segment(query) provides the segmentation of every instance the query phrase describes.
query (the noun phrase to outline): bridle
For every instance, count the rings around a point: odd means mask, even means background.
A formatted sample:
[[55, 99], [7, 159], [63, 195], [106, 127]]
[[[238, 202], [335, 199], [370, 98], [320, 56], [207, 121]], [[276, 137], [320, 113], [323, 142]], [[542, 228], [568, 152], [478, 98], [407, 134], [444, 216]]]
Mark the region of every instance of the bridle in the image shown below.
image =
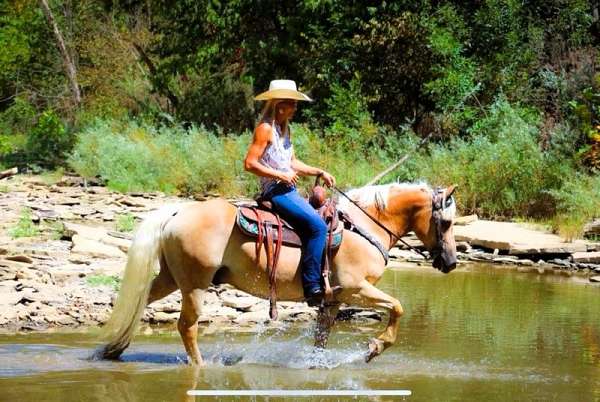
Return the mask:
[[395, 238], [407, 247], [421, 255], [426, 259], [434, 259], [440, 256], [443, 251], [445, 241], [443, 238], [443, 229], [442, 225], [443, 219], [443, 211], [450, 206], [454, 201], [452, 196], [446, 198], [446, 190], [439, 187], [434, 190], [432, 196], [432, 216], [436, 229], [436, 243], [434, 247], [430, 252], [430, 257], [429, 257], [418, 249], [412, 246], [402, 239], [402, 236], [395, 233], [380, 222], [352, 199], [344, 192], [334, 185], [332, 188], [347, 199], [360, 210], [376, 224], [386, 232], [390, 237], [390, 244], [394, 244], [393, 239]]

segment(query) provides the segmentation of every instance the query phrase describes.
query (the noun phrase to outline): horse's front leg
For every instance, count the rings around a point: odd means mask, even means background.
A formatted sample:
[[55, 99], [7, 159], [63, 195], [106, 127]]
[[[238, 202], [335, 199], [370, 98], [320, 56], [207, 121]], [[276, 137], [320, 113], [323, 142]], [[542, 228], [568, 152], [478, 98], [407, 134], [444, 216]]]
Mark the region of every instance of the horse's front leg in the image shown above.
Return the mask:
[[340, 305], [339, 303], [336, 303], [332, 305], [327, 305], [319, 308], [317, 319], [317, 325], [315, 331], [315, 347], [321, 348], [325, 348], [328, 341], [331, 329], [334, 324]]
[[378, 289], [367, 281], [363, 280], [360, 284], [360, 288], [359, 292], [354, 294], [351, 303], [360, 305], [366, 307], [377, 307], [389, 310], [389, 319], [388, 324], [383, 332], [376, 338], [369, 340], [369, 349], [366, 361], [368, 362], [380, 354], [386, 349], [395, 343], [397, 335], [400, 317], [403, 315], [403, 308], [398, 300]]

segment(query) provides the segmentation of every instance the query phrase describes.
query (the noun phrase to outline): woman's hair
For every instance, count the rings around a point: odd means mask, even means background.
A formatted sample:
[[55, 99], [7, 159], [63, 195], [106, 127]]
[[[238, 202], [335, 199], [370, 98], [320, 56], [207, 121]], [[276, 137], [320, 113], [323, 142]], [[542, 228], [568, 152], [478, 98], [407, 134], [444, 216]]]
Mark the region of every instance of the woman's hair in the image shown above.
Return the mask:
[[[286, 99], [269, 99], [265, 104], [263, 108], [261, 113], [260, 122], [263, 122], [268, 119], [272, 122], [274, 122], [277, 109], [277, 105]], [[282, 134], [289, 130], [289, 122], [286, 120], [281, 126]]]

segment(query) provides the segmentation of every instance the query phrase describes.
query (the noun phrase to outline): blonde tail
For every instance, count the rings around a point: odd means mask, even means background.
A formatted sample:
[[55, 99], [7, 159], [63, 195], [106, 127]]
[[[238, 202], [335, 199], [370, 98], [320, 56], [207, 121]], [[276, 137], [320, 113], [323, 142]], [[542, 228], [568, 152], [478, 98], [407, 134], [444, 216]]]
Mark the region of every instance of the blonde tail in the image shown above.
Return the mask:
[[151, 213], [141, 224], [137, 230], [132, 244], [128, 252], [128, 258], [119, 293], [111, 316], [103, 330], [103, 340], [109, 342], [94, 353], [94, 357], [104, 359], [117, 359], [128, 346], [132, 339], [146, 305], [153, 275], [158, 270], [160, 253], [160, 244], [162, 229], [167, 221], [178, 212], [183, 204], [174, 204], [165, 206]]

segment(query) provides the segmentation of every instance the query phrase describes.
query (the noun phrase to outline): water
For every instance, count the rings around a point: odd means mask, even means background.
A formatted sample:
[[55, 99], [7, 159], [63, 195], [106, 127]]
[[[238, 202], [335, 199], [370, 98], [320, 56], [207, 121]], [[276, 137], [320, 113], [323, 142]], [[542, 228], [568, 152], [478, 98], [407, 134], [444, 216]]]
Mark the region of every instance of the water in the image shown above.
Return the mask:
[[[334, 328], [328, 350], [316, 352], [312, 347], [311, 328], [291, 325], [283, 330], [266, 330], [259, 334], [220, 333], [199, 337], [199, 344], [207, 367], [196, 370], [184, 364], [185, 354], [176, 331], [137, 337], [120, 362], [92, 361], [88, 359], [95, 345], [94, 333], [0, 335], [0, 401], [153, 401], [206, 400], [185, 396], [188, 389], [402, 389], [412, 390], [412, 396], [400, 398], [383, 397], [372, 400], [442, 401], [600, 401], [600, 288], [553, 275], [525, 274], [489, 266], [460, 268], [447, 276], [428, 268], [388, 270], [378, 287], [402, 301], [405, 311], [397, 344], [369, 364], [364, 363], [367, 340], [378, 333], [384, 325], [352, 325], [342, 322]], [[232, 397], [228, 400], [264, 400], [260, 398]]]

